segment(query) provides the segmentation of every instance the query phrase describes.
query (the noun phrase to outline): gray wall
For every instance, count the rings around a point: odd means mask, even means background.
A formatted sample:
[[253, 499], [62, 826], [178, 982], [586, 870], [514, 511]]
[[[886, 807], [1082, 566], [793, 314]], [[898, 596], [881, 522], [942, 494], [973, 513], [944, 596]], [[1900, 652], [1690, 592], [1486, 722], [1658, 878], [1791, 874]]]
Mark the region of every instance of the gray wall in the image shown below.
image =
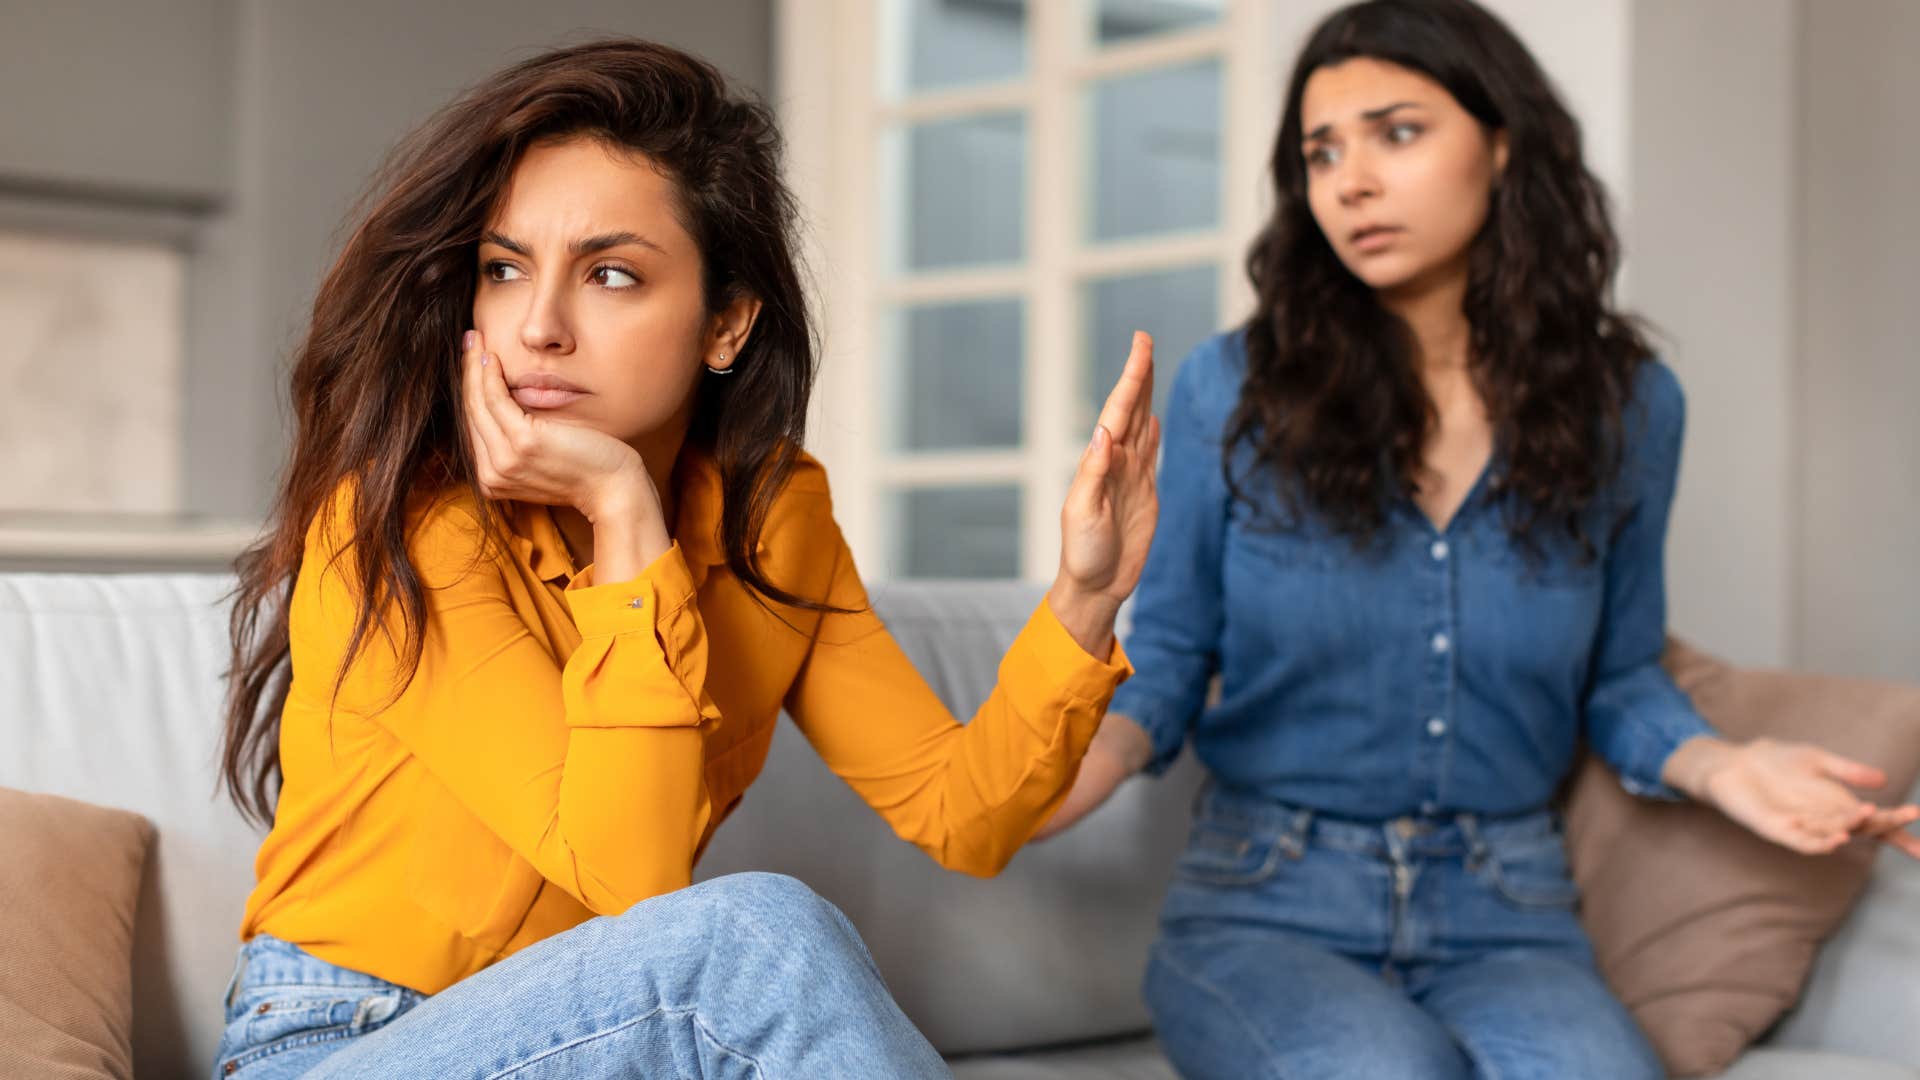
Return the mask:
[[706, 0], [698, 5], [656, 0], [415, 0], [401, 5], [360, 0], [212, 0], [150, 4], [130, 0], [0, 1], [0, 149], [0, 224], [45, 223], [96, 233], [169, 236], [191, 250], [186, 412], [185, 509], [198, 515], [248, 518], [263, 512], [289, 435], [282, 403], [287, 356], [298, 341], [315, 286], [334, 253], [344, 214], [389, 146], [464, 86], [546, 47], [605, 33], [634, 34], [674, 44], [707, 57], [751, 89], [771, 90], [771, 0]]
[[1795, 385], [1800, 439], [1797, 536], [1802, 558], [1798, 581], [1799, 661], [1816, 669], [1913, 680], [1920, 677], [1920, 422], [1920, 206], [1920, 125], [1912, 111], [1920, 92], [1920, 5], [1908, 0], [1821, 0], [1802, 4], [1801, 38], [1806, 90], [1800, 119], [1802, 312]]
[[232, 94], [233, 0], [171, 0], [167, 3], [131, 3], [124, 0], [8, 0], [0, 5], [0, 113], [0, 192], [47, 194], [85, 192], [97, 200], [202, 207], [215, 203], [228, 191], [230, 144], [227, 126], [217, 122]]

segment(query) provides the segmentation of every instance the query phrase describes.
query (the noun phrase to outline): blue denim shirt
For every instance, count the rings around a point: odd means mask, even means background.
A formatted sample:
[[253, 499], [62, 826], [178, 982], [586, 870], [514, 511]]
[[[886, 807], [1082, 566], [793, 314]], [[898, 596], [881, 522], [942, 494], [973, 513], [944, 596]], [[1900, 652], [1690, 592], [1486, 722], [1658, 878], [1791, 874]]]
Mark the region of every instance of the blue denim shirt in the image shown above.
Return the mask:
[[[1375, 545], [1363, 552], [1313, 518], [1277, 531], [1273, 515], [1230, 497], [1222, 473], [1222, 439], [1241, 387], [1245, 363], [1243, 336], [1235, 332], [1204, 342], [1181, 366], [1166, 407], [1158, 530], [1134, 602], [1126, 647], [1137, 673], [1115, 693], [1111, 709], [1139, 721], [1154, 741], [1153, 773], [1166, 769], [1187, 739], [1219, 783], [1324, 813], [1369, 821], [1411, 814], [1513, 814], [1542, 807], [1568, 771], [1582, 735], [1636, 795], [1676, 797], [1659, 779], [1663, 764], [1680, 742], [1712, 730], [1659, 665], [1665, 642], [1664, 543], [1682, 439], [1685, 403], [1678, 382], [1662, 363], [1644, 365], [1627, 412], [1623, 469], [1593, 506], [1587, 531], [1599, 557], [1583, 561], [1564, 531], [1542, 526], [1541, 555], [1531, 561], [1510, 541], [1502, 499], [1488, 484], [1502, 466], [1499, 451], [1443, 533], [1408, 498], [1395, 501]], [[1270, 476], [1250, 476], [1251, 451], [1241, 445], [1233, 463], [1243, 497], [1277, 499]], [[1213, 676], [1220, 678], [1218, 699], [1207, 701]]]

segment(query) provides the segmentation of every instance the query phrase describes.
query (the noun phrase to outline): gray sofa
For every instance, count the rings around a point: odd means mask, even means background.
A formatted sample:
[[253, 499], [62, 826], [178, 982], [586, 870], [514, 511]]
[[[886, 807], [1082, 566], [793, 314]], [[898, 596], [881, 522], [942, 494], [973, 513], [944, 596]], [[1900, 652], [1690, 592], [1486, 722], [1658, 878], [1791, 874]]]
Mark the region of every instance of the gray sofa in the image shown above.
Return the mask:
[[[1199, 779], [1190, 762], [1163, 780], [1130, 782], [1102, 811], [1060, 838], [1024, 851], [1001, 878], [983, 881], [944, 872], [898, 839], [814, 758], [796, 733], [783, 728], [765, 773], [700, 866], [701, 877], [757, 868], [795, 874], [837, 904], [864, 933], [900, 1002], [966, 1080], [1171, 1080], [1172, 1072], [1153, 1048], [1137, 989], [1163, 885], [1184, 835], [1188, 803]], [[0, 575], [0, 785], [55, 793], [141, 812], [159, 827], [135, 930], [135, 1060], [142, 1080], [205, 1076], [221, 1028], [217, 999], [227, 977], [258, 838], [214, 792], [214, 756], [226, 649], [223, 575]], [[1885, 856], [1863, 905], [1823, 951], [1801, 1007], [1727, 1075], [1739, 1079], [1920, 1080], [1920, 868]], [[1026, 585], [942, 583], [876, 587], [874, 602], [937, 691], [964, 717], [988, 693], [1000, 654], [1041, 596]]]

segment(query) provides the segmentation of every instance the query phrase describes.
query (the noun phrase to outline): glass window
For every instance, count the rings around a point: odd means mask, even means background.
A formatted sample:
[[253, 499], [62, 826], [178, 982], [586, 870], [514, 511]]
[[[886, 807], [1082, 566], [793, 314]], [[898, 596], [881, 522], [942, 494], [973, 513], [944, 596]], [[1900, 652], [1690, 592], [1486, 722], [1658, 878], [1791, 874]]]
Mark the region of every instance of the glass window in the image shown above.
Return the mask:
[[1221, 124], [1221, 65], [1217, 59], [1101, 80], [1089, 89], [1088, 116], [1092, 162], [1087, 174], [1092, 188], [1088, 201], [1091, 240], [1101, 242], [1212, 228], [1220, 223]]
[[900, 159], [904, 197], [897, 200], [900, 217], [895, 239], [894, 269], [911, 273], [1019, 261], [1025, 245], [1026, 124], [1021, 112], [969, 116], [913, 125], [895, 135], [904, 159]]
[[897, 426], [892, 444], [900, 450], [919, 451], [964, 448], [1014, 448], [1020, 444], [1022, 409], [1023, 302], [1017, 298], [914, 306], [898, 313], [897, 347], [889, 352], [897, 366], [894, 416]]
[[1021, 76], [1026, 70], [1026, 5], [1023, 0], [888, 0], [886, 30], [891, 47], [884, 47], [880, 65], [885, 93], [896, 96], [1007, 80]]
[[1095, 0], [1091, 5], [1093, 39], [1096, 45], [1107, 45], [1197, 28], [1219, 23], [1222, 13], [1222, 0]]
[[1091, 434], [1102, 404], [1123, 370], [1130, 348], [1133, 330], [1145, 330], [1153, 335], [1155, 350], [1154, 412], [1164, 417], [1168, 390], [1179, 364], [1194, 347], [1215, 332], [1218, 316], [1217, 284], [1220, 271], [1213, 263], [1180, 269], [1098, 279], [1082, 287], [1085, 349], [1077, 429]]
[[1016, 486], [1002, 486], [920, 488], [897, 493], [895, 500], [896, 574], [911, 578], [1008, 578], [1020, 576], [1020, 492]]

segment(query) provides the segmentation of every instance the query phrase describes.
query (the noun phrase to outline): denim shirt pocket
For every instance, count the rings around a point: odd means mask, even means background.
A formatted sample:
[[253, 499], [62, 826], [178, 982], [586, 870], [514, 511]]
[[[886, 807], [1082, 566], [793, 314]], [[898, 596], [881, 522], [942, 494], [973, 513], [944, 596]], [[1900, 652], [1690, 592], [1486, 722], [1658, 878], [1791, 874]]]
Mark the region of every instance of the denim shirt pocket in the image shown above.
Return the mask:
[[1195, 883], [1220, 886], [1249, 886], [1265, 881], [1276, 873], [1290, 852], [1276, 832], [1256, 828], [1250, 825], [1218, 818], [1197, 818], [1191, 827], [1188, 843], [1175, 867], [1176, 877]]

